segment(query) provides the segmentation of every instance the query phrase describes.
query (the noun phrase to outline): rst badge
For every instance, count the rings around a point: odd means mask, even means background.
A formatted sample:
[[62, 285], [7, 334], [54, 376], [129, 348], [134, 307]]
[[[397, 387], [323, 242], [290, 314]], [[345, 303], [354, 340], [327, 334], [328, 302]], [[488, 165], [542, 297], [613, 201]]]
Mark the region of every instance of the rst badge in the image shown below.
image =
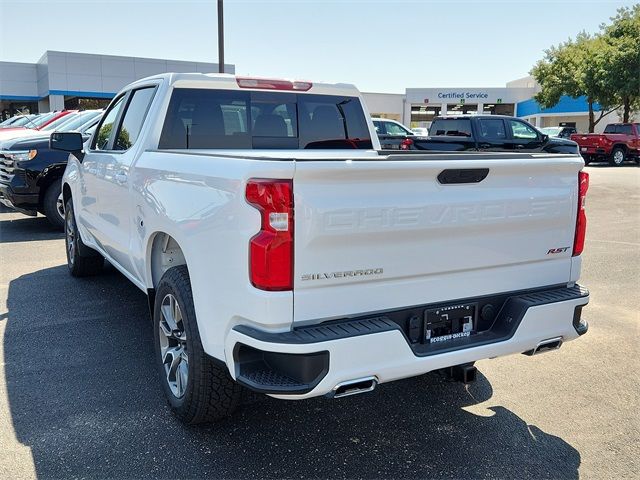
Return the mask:
[[570, 247], [561, 247], [559, 248], [553, 248], [548, 250], [547, 255], [563, 253], [567, 251]]

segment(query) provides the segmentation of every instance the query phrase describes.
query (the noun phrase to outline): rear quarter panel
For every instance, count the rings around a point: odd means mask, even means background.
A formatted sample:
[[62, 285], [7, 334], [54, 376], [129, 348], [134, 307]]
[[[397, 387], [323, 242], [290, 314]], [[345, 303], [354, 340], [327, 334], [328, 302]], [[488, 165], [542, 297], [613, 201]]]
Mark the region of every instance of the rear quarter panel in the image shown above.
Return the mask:
[[142, 154], [135, 165], [132, 184], [133, 222], [130, 248], [136, 273], [149, 288], [153, 287], [149, 257], [154, 237], [159, 233], [167, 233], [177, 241], [184, 253], [191, 281], [195, 309], [204, 350], [210, 355], [222, 359], [224, 354], [223, 341], [228, 331], [236, 324], [254, 324], [259, 321], [262, 329], [287, 330], [292, 322], [293, 308], [292, 292], [264, 292], [253, 287], [249, 280], [248, 249], [249, 241], [260, 229], [260, 213], [245, 202], [245, 185], [248, 178], [293, 178], [294, 161], [249, 160], [218, 155], [200, 155], [196, 152], [176, 153], [150, 151]]

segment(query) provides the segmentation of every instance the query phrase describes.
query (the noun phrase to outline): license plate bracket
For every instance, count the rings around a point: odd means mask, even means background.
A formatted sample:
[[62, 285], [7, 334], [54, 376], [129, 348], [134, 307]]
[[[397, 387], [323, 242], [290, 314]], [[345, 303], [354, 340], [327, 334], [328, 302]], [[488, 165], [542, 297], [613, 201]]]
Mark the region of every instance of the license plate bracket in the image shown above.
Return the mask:
[[423, 318], [424, 324], [424, 343], [432, 344], [451, 341], [456, 339], [468, 337], [475, 332], [477, 321], [477, 304], [473, 303], [447, 306], [425, 309]]

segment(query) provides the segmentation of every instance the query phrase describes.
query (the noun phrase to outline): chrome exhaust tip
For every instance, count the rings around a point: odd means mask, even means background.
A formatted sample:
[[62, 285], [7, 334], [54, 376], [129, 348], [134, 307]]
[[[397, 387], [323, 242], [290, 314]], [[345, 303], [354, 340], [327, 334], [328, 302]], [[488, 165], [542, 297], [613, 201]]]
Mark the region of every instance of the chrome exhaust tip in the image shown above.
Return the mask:
[[538, 345], [533, 349], [522, 353], [531, 356], [551, 351], [557, 350], [561, 347], [563, 342], [561, 337], [555, 337], [550, 339], [544, 340], [538, 343]]
[[332, 390], [330, 396], [333, 398], [340, 398], [372, 391], [376, 388], [378, 381], [377, 377], [373, 376], [370, 376], [338, 383]]

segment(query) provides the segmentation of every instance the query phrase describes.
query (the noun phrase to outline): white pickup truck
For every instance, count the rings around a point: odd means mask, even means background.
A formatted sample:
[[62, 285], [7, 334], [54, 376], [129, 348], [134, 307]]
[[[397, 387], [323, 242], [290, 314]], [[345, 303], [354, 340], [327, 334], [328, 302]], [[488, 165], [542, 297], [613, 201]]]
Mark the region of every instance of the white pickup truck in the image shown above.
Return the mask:
[[72, 152], [62, 182], [65, 207], [68, 268], [74, 277], [99, 273], [105, 258], [148, 295], [153, 322], [156, 359], [164, 391], [175, 413], [188, 424], [211, 421], [230, 414], [238, 405], [242, 386], [282, 399], [302, 399], [319, 396], [339, 397], [372, 390], [377, 384], [448, 368], [463, 381], [473, 380], [474, 361], [517, 353], [531, 354], [553, 350], [585, 333], [588, 327], [580, 314], [590, 295], [578, 283], [586, 223], [584, 202], [589, 179], [579, 155], [508, 153], [390, 153], [381, 151], [375, 130], [358, 90], [352, 86], [203, 74], [163, 74], [130, 84], [114, 98], [91, 139], [83, 146], [81, 134], [62, 132], [51, 135], [51, 147]]

